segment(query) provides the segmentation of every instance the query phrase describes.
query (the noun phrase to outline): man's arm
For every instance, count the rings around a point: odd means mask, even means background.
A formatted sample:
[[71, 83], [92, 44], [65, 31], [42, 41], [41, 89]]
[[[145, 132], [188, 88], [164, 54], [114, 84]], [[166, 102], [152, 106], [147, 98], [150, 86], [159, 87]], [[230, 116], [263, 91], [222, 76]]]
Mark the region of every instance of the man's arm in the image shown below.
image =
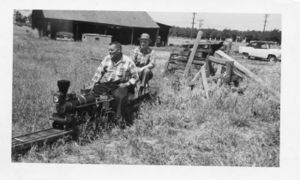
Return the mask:
[[153, 69], [155, 67], [156, 61], [156, 55], [154, 51], [152, 50], [150, 54], [149, 60], [151, 61], [148, 63], [148, 64], [141, 68], [143, 69], [148, 68], [149, 69]]
[[130, 60], [128, 65], [128, 69], [130, 76], [129, 80], [125, 83], [121, 83], [120, 86], [121, 87], [127, 87], [131, 85], [135, 85], [136, 83], [139, 79], [139, 78], [138, 74], [137, 69], [134, 62]]
[[130, 70], [131, 77], [128, 82], [132, 85], [135, 85], [136, 83], [139, 79], [137, 68], [134, 62], [131, 61], [129, 64], [129, 72]]
[[90, 87], [91, 88], [93, 88], [96, 83], [100, 81], [103, 76], [103, 75], [105, 72], [107, 67], [105, 61], [106, 63], [106, 57], [100, 64], [95, 73], [92, 79], [92, 83]]
[[130, 56], [130, 57], [135, 64], [136, 62], [137, 57], [138, 53], [138, 48], [135, 48], [132, 52]]

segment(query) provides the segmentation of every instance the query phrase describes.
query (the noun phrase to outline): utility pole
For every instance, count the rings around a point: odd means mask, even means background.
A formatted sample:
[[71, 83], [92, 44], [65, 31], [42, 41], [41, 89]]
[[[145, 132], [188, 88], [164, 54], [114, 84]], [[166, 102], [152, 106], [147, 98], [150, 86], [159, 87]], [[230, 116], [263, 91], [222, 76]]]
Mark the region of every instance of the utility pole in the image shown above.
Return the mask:
[[264, 32], [265, 32], [265, 28], [267, 24], [267, 20], [269, 15], [267, 14], [265, 14], [264, 24], [263, 31]]
[[190, 36], [191, 40], [192, 38], [192, 36], [195, 23], [195, 17], [196, 13], [195, 12], [193, 13], [192, 26]]

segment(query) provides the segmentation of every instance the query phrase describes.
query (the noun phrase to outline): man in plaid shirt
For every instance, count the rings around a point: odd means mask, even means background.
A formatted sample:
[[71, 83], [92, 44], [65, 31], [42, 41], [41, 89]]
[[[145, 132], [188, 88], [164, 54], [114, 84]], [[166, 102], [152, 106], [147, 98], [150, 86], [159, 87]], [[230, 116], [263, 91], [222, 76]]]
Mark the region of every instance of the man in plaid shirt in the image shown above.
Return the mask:
[[132, 54], [132, 58], [136, 65], [138, 69], [138, 73], [140, 78], [141, 84], [141, 89], [139, 90], [143, 90], [145, 86], [148, 82], [153, 76], [153, 74], [151, 70], [155, 67], [155, 54], [153, 50], [149, 47], [149, 45], [151, 42], [151, 40], [149, 34], [145, 33], [142, 33], [140, 39], [140, 46], [134, 49], [133, 53]]
[[120, 118], [124, 113], [124, 104], [128, 95], [128, 87], [135, 85], [139, 78], [136, 67], [133, 61], [129, 57], [122, 54], [122, 45], [118, 42], [114, 42], [109, 44], [109, 53], [100, 64], [100, 66], [98, 67], [94, 76], [92, 79], [93, 83], [92, 87], [93, 89], [96, 83], [111, 83], [119, 86], [116, 89], [112, 91], [112, 94], [115, 98], [117, 106], [117, 118]]

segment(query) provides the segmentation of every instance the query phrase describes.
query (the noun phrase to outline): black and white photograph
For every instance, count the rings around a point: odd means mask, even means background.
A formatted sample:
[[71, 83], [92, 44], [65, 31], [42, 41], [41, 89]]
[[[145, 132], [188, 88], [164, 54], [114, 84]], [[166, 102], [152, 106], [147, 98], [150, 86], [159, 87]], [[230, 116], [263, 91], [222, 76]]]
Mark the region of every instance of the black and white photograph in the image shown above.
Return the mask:
[[[23, 167], [53, 165], [58, 168], [62, 165], [78, 165], [83, 168], [108, 166], [137, 167], [169, 167], [184, 168], [188, 167], [237, 168], [255, 169], [263, 172], [265, 168], [276, 171], [286, 167], [287, 160], [297, 156], [296, 144], [291, 145], [285, 143], [289, 136], [283, 134], [288, 132], [286, 123], [290, 126], [288, 117], [293, 115], [286, 110], [289, 97], [286, 84], [292, 81], [289, 76], [294, 76], [286, 69], [291, 60], [285, 50], [290, 47], [286, 41], [291, 35], [284, 24], [284, 12], [260, 8], [257, 12], [243, 11], [207, 11], [203, 8], [170, 11], [152, 8], [108, 8], [99, 5], [93, 8], [60, 7], [52, 8], [33, 6], [16, 6], [10, 10], [11, 25], [10, 36], [11, 65], [10, 70], [11, 81], [8, 88], [11, 92], [10, 112], [6, 121], [10, 128], [5, 140], [9, 142], [9, 166]], [[296, 75], [293, 84], [300, 83]], [[289, 148], [293, 153], [285, 154]], [[294, 45], [294, 53], [297, 54], [297, 49]], [[291, 41], [300, 40], [300, 36]], [[294, 98], [295, 103], [299, 96]]]
[[12, 161], [20, 162], [124, 164], [177, 165], [278, 167], [280, 147], [280, 93], [281, 61], [281, 14], [243, 14], [221, 13], [176, 13], [133, 11], [34, 10], [14, 10], [13, 76]]

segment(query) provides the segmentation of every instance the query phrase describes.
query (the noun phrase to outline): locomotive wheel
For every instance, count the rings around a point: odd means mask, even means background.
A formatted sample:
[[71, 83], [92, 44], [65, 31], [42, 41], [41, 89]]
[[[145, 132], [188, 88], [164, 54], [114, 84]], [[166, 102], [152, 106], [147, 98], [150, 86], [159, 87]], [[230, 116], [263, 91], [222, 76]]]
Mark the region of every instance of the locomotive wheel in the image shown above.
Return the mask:
[[268, 59], [269, 62], [276, 62], [276, 57], [273, 55], [269, 55], [267, 59]]

